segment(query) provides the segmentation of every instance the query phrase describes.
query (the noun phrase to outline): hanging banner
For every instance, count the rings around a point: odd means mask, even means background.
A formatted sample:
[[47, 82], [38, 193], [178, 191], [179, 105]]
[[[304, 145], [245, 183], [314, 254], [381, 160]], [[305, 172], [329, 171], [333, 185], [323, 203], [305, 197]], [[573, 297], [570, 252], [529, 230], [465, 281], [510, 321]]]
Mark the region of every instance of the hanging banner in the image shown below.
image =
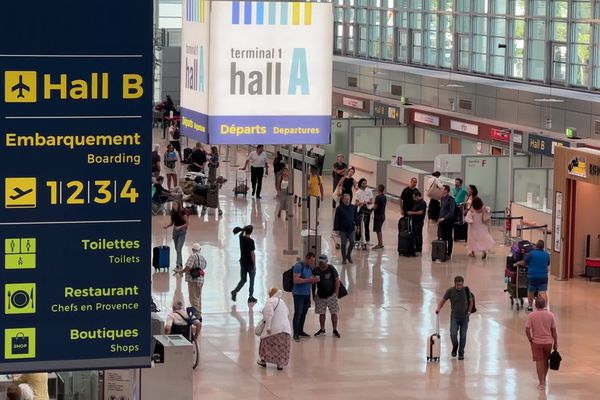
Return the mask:
[[139, 367], [150, 367], [150, 255], [151, 229], [149, 176], [152, 133], [153, 4], [145, 0], [116, 1], [96, 0], [81, 1], [65, 0], [60, 2], [5, 2], [0, 16], [0, 32], [5, 39], [0, 49], [0, 183], [0, 250], [0, 289], [3, 300], [0, 309], [0, 373]]
[[181, 134], [204, 143], [208, 142], [208, 72], [209, 40], [209, 0], [183, 0], [183, 13], [181, 55]]
[[332, 85], [332, 5], [328, 3], [248, 1], [218, 1], [211, 4], [209, 75], [219, 77], [209, 81], [209, 141], [213, 144], [330, 144], [330, 132]]

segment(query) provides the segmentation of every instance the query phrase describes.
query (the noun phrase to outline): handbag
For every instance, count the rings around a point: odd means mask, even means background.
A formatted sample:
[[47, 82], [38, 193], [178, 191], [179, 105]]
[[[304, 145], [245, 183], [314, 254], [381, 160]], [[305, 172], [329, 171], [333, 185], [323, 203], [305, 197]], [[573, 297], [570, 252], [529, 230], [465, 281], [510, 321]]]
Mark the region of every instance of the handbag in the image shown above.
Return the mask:
[[549, 368], [553, 370], [559, 370], [560, 364], [562, 360], [562, 358], [557, 350], [555, 350], [550, 354], [549, 359]]
[[442, 188], [440, 188], [437, 184], [437, 180], [438, 179], [434, 178], [431, 183], [429, 187], [426, 191], [426, 195], [431, 199], [437, 200], [441, 200], [443, 192]]
[[[255, 335], [261, 337], [264, 331], [266, 324], [266, 320], [262, 319], [256, 326], [254, 330]], [[273, 311], [274, 313], [277, 308], [278, 307], [281, 300], [282, 299], [279, 299], [277, 304]]]
[[338, 292], [338, 299], [340, 299], [348, 295], [348, 292], [344, 285], [340, 281], [340, 286]]
[[[191, 268], [189, 272], [190, 276], [192, 279], [196, 279], [202, 276], [202, 278], [205, 274], [204, 270], [203, 270], [199, 267], [193, 267], [195, 268]], [[198, 255], [197, 257], [198, 265], [200, 261], [199, 256]]]

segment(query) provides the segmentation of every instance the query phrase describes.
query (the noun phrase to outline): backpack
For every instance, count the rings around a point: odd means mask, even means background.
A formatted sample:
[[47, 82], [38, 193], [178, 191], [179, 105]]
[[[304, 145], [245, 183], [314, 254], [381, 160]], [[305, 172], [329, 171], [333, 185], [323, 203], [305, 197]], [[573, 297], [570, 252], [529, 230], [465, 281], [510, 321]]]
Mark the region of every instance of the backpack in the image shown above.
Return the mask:
[[[468, 300], [470, 296], [471, 300], [472, 298], [473, 304], [471, 311], [471, 314], [475, 313], [477, 311], [476, 307], [475, 298], [474, 294], [470, 291], [469, 287], [465, 287], [465, 292], [467, 296], [467, 300]], [[468, 307], [468, 304], [467, 305]]]
[[180, 138], [180, 132], [179, 128], [175, 128], [173, 132], [172, 136], [174, 140], [179, 140]]
[[282, 286], [284, 291], [288, 292], [292, 292], [294, 284], [293, 281], [293, 271], [294, 267], [292, 266], [290, 269], [286, 270], [283, 274], [283, 281]]

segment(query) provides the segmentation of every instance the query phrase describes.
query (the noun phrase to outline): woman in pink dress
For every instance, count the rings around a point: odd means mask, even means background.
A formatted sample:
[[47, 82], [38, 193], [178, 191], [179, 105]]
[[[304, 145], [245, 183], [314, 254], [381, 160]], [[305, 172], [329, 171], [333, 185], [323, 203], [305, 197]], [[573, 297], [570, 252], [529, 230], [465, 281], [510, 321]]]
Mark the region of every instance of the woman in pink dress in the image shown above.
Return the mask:
[[483, 252], [482, 259], [487, 258], [487, 252], [493, 247], [495, 243], [489, 231], [487, 223], [490, 219], [490, 213], [488, 207], [484, 207], [482, 200], [478, 197], [474, 197], [472, 201], [471, 207], [465, 218], [465, 222], [468, 223], [468, 234], [467, 245], [470, 252], [469, 257], [475, 257], [475, 252], [479, 251]]

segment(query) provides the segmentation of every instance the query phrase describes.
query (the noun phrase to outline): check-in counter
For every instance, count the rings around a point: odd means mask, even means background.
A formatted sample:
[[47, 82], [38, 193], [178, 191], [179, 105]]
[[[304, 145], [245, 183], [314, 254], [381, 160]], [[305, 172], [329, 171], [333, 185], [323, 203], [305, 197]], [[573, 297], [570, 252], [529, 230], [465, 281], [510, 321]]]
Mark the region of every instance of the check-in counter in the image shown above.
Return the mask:
[[350, 153], [349, 161], [349, 165], [355, 168], [356, 172], [353, 178], [357, 181], [364, 177], [367, 180], [368, 186], [376, 188], [378, 184], [383, 183], [387, 181], [387, 166], [391, 161], [367, 154], [361, 153]]
[[387, 167], [387, 173], [386, 192], [393, 196], [399, 197], [405, 187], [409, 186], [411, 178], [416, 177], [418, 181], [417, 187], [423, 192], [423, 187], [424, 177], [430, 174], [429, 172], [405, 165], [401, 166], [390, 164]]
[[[546, 245], [549, 249], [552, 242], [552, 210], [550, 209], [537, 208], [534, 206], [530, 206], [525, 202], [512, 202], [512, 216], [517, 217], [523, 217], [523, 226], [526, 227], [548, 225], [548, 237], [544, 239], [543, 230], [539, 229], [524, 230], [522, 236], [523, 240], [528, 240], [534, 243], [540, 240], [546, 240]], [[518, 221], [514, 221], [511, 227], [512, 229], [512, 237], [516, 236]]]

